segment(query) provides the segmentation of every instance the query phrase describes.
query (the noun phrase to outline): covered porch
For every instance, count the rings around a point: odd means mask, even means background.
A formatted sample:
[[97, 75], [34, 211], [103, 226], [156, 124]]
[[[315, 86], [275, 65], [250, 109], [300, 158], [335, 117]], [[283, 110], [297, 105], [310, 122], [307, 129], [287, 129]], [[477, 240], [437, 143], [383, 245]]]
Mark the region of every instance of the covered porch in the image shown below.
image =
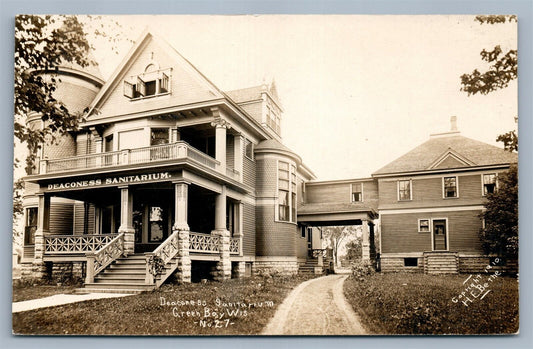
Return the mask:
[[[314, 227], [343, 226], [362, 226], [362, 260], [365, 261], [375, 260], [376, 256], [375, 237], [376, 226], [374, 220], [379, 217], [375, 210], [361, 204], [327, 203], [306, 204], [298, 209], [298, 223], [304, 226]], [[314, 256], [321, 255], [314, 252]]]
[[[231, 278], [231, 256], [237, 257], [242, 256], [242, 205], [238, 191], [223, 184], [201, 177], [194, 173], [183, 170], [176, 172], [146, 173], [134, 175], [147, 179], [138, 183], [134, 181], [121, 181], [124, 176], [95, 179], [82, 179], [70, 183], [69, 188], [54, 189], [54, 185], [46, 183], [41, 184], [42, 191], [38, 196], [38, 214], [33, 247], [34, 251], [33, 264], [42, 264], [49, 262], [87, 262], [87, 275], [89, 281], [118, 258], [134, 255], [146, 255], [146, 266], [150, 258], [161, 259], [165, 263], [175, 262], [178, 255], [183, 256], [179, 270], [182, 281], [190, 281], [190, 261], [195, 259], [213, 261], [222, 265], [220, 278]], [[58, 234], [50, 229], [51, 197], [73, 200], [81, 209], [83, 217], [74, 218], [75, 223], [71, 234]], [[72, 183], [92, 181], [96, 184], [89, 189]]]

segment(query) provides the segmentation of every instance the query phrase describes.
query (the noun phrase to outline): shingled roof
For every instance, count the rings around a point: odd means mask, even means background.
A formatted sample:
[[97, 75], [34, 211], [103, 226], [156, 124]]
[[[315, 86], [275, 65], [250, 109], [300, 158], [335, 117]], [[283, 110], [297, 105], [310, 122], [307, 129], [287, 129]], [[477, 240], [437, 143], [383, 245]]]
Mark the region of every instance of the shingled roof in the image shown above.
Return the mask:
[[[462, 136], [457, 132], [452, 132], [432, 137], [427, 141], [390, 163], [373, 173], [373, 175], [380, 175], [396, 173], [422, 171], [437, 168], [456, 168], [505, 164], [513, 163], [518, 161], [518, 155], [497, 147]], [[453, 163], [445, 166], [436, 166], [440, 160], [444, 160], [448, 154], [458, 160]]]

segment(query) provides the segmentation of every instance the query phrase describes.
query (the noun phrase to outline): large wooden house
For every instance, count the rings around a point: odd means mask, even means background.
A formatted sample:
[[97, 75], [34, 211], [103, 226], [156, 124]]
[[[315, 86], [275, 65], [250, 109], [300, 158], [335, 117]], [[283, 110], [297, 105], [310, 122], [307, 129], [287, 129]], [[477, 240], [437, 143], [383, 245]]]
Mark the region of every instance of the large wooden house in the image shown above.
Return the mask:
[[[283, 109], [274, 83], [232, 91], [221, 91], [189, 62], [162, 39], [145, 31], [107, 82], [102, 81], [96, 67], [59, 66], [53, 73], [62, 75], [56, 94], [73, 112], [89, 109], [79, 129], [41, 147], [34, 173], [25, 178], [25, 230], [22, 269], [23, 277], [74, 275], [85, 279], [85, 287], [95, 290], [122, 289], [136, 291], [157, 287], [172, 275], [181, 282], [210, 277], [220, 280], [271, 270], [290, 274], [305, 266], [321, 271], [322, 238], [318, 227], [333, 225], [361, 225], [363, 233], [363, 259], [373, 259], [380, 251], [383, 270], [422, 270], [432, 258], [457, 258], [480, 252], [476, 235], [481, 223], [477, 216], [482, 209], [485, 192], [496, 189], [497, 175], [516, 160], [516, 155], [460, 136], [455, 132], [434, 136], [426, 143], [374, 173], [372, 177], [352, 180], [319, 182], [298, 155], [282, 144], [280, 127]], [[37, 114], [28, 116], [29, 127], [45, 127]]]

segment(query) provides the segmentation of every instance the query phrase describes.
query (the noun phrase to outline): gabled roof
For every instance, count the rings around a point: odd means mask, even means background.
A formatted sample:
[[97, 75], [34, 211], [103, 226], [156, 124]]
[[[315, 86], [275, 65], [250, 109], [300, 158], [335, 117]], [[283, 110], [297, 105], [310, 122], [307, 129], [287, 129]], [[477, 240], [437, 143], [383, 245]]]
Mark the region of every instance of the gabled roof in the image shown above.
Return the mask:
[[213, 98], [224, 98], [224, 93], [202, 74], [199, 70], [163, 39], [152, 33], [146, 28], [125, 57], [99, 92], [91, 104], [90, 109], [87, 115], [91, 115], [91, 113], [98, 104], [103, 101], [108, 92], [114, 87], [120, 78], [134, 61], [137, 55], [150, 40], [154, 40], [172, 57], [190, 70], [195, 72], [199, 82], [203, 84], [208, 89], [213, 92]]
[[[453, 167], [458, 168], [477, 166], [499, 165], [512, 163], [518, 161], [518, 155], [504, 150], [504, 149], [462, 136], [457, 132], [453, 132], [448, 134], [443, 134], [432, 138], [395, 160], [373, 173], [374, 176], [388, 174], [421, 171], [442, 168], [441, 164], [446, 160], [452, 158], [456, 160]], [[444, 166], [444, 168], [452, 168], [452, 166]]]

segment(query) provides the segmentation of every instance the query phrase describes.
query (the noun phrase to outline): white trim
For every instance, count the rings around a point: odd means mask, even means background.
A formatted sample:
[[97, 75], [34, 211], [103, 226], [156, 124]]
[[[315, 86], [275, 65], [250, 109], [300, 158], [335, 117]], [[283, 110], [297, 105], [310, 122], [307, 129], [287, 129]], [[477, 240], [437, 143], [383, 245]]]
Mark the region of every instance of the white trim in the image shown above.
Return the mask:
[[481, 205], [473, 205], [471, 206], [461, 206], [449, 207], [451, 206], [444, 207], [422, 208], [417, 208], [395, 209], [390, 209], [378, 210], [380, 215], [395, 214], [418, 213], [444, 212], [463, 211], [470, 211], [483, 210], [485, 206]]
[[[431, 218], [419, 218], [418, 221], [418, 232], [421, 233], [426, 233], [431, 232]], [[429, 230], [427, 231], [421, 231], [420, 226], [421, 228], [420, 222], [423, 220], [427, 220], [428, 222], [428, 226]]]
[[[431, 230], [430, 228], [431, 234], [431, 245], [432, 251], [449, 251], [450, 248], [449, 243], [449, 237], [448, 218], [446, 217], [436, 217], [431, 219]], [[434, 221], [436, 221], [437, 220], [445, 220], [446, 224], [446, 249], [444, 250], [435, 250], [434, 245]]]
[[404, 253], [385, 253], [380, 255], [381, 258], [413, 258], [417, 257], [420, 258], [424, 257], [424, 252], [406, 252]]
[[[459, 190], [459, 176], [457, 175], [451, 175], [453, 176], [448, 175], [442, 177], [442, 198], [445, 199], [456, 199], [460, 197]], [[445, 178], [453, 178], [451, 177], [455, 178], [456, 196], [452, 197], [446, 197], [445, 194]]]
[[[433, 173], [437, 174], [436, 177], [442, 176], [442, 173], [459, 172], [471, 173], [475, 171], [485, 171], [491, 169], [501, 169], [504, 171], [510, 167], [511, 161], [506, 163], [490, 165], [473, 166], [465, 168], [447, 169], [423, 170], [392, 173], [382, 174], [373, 174], [372, 177], [375, 178], [405, 177], [419, 175], [429, 176]], [[396, 180], [397, 178], [392, 179]]]
[[486, 195], [484, 189], [485, 184], [484, 181], [484, 176], [487, 175], [495, 175], [495, 191], [499, 188], [498, 181], [498, 173], [496, 172], [486, 172], [480, 174], [481, 178], [481, 195], [482, 197], [486, 197]]
[[[413, 199], [413, 192], [412, 179], [410, 178], [408, 179], [398, 179], [396, 180], [397, 184], [397, 201], [403, 201], [401, 202], [408, 201], [412, 201]], [[410, 196], [409, 199], [400, 199], [400, 192], [399, 185], [400, 181], [409, 181], [409, 192]]]
[[[353, 182], [355, 183], [350, 183], [350, 201], [348, 201], [352, 203], [359, 202], [364, 202], [364, 183], [362, 182]], [[357, 201], [354, 201], [353, 199], [353, 195], [354, 191], [353, 190], [353, 185], [356, 184], [360, 184], [361, 186], [361, 200]]]

